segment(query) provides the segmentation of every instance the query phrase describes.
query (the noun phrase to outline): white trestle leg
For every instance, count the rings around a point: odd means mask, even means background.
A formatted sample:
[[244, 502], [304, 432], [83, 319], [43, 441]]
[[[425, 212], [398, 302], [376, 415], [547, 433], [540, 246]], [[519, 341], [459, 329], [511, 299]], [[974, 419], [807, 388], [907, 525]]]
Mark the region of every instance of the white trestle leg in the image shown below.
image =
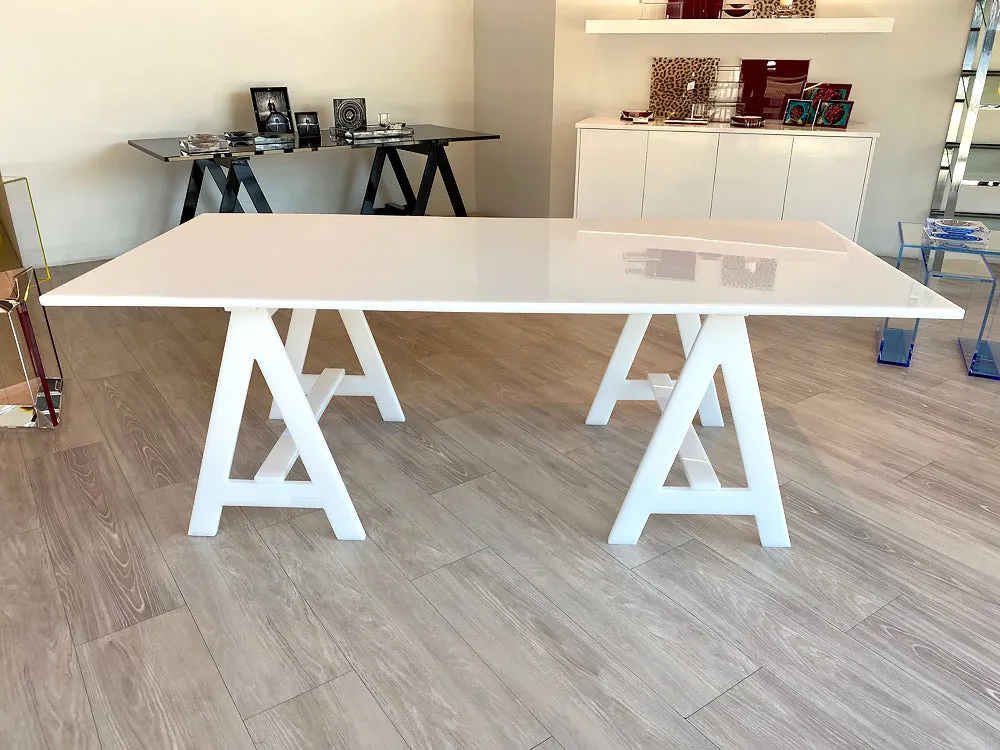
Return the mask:
[[[232, 310], [189, 530], [189, 535], [213, 536], [217, 533], [223, 506], [242, 506], [312, 508], [323, 508], [338, 539], [361, 540], [365, 538], [364, 530], [318, 423], [318, 418], [344, 380], [343, 370], [327, 370], [313, 379], [307, 396], [301, 381], [299, 359], [289, 353], [275, 328], [269, 311], [254, 308]], [[287, 427], [254, 480], [231, 479], [232, 464], [254, 362], [258, 364]], [[299, 455], [310, 477], [310, 481], [299, 482], [284, 480]]]
[[[714, 315], [707, 318], [689, 346], [688, 358], [676, 383], [664, 376], [651, 376], [649, 390], [661, 407], [662, 413], [608, 540], [612, 544], [636, 544], [650, 514], [754, 515], [761, 543], [764, 547], [786, 547], [790, 545], [771, 448], [744, 317]], [[722, 488], [692, 424], [695, 414], [702, 408], [716, 371], [721, 365], [747, 480], [747, 489]], [[674, 460], [679, 457], [691, 487], [664, 487], [666, 479]]]
[[[703, 427], [723, 427], [724, 423], [716, 385], [713, 378], [706, 393], [699, 410], [699, 418]], [[678, 314], [676, 317], [683, 348], [686, 358], [690, 354], [702, 325], [701, 315], [695, 314]]]
[[[587, 418], [587, 425], [607, 426], [617, 401], [647, 401], [655, 399], [647, 380], [629, 379], [628, 375], [652, 318], [649, 314], [633, 314], [628, 317]], [[723, 427], [723, 418], [714, 380], [706, 392], [699, 411], [702, 426]], [[701, 326], [701, 316], [696, 314], [680, 314], [676, 316], [685, 355], [689, 355]]]
[[[339, 384], [334, 396], [350, 396], [373, 397], [384, 421], [391, 422], [405, 422], [405, 417], [363, 310], [343, 310], [339, 313], [362, 368], [362, 375], [345, 375]], [[292, 312], [286, 343], [288, 357], [298, 373], [304, 389], [311, 389], [318, 376], [314, 374], [303, 374], [304, 364], [314, 325], [316, 310], [296, 310]], [[281, 419], [281, 413], [275, 402], [270, 411], [270, 419]]]

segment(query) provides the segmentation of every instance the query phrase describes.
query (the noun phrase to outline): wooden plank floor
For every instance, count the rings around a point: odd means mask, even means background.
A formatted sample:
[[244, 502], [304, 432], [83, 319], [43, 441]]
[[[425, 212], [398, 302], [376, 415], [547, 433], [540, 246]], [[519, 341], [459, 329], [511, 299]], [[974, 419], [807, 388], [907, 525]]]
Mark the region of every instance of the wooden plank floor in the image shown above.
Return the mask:
[[[409, 419], [405, 425], [383, 424], [369, 400], [335, 400], [322, 424], [370, 536], [367, 542], [337, 542], [321, 512], [226, 509], [217, 539], [192, 539], [185, 531], [227, 321], [222, 311], [53, 310], [67, 371], [65, 423], [58, 433], [0, 432], [0, 736], [13, 747], [497, 748], [1000, 748], [1000, 414], [1000, 383], [966, 378], [955, 348], [956, 323], [928, 323], [911, 369], [875, 366], [873, 321], [752, 319], [751, 333], [793, 544], [792, 550], [763, 550], [748, 519], [712, 517], [654, 518], [636, 548], [609, 548], [605, 538], [658, 414], [651, 404], [621, 404], [607, 428], [586, 427], [584, 417], [623, 320], [615, 317], [375, 314], [369, 317]], [[252, 386], [234, 474], [250, 477], [281, 429], [267, 418], [268, 392], [258, 373]], [[320, 313], [309, 368], [358, 366], [336, 314]], [[683, 358], [672, 319], [657, 320], [635, 370], [675, 371]], [[723, 479], [738, 485], [744, 478], [731, 429], [699, 429]], [[57, 283], [85, 269], [57, 269]]]

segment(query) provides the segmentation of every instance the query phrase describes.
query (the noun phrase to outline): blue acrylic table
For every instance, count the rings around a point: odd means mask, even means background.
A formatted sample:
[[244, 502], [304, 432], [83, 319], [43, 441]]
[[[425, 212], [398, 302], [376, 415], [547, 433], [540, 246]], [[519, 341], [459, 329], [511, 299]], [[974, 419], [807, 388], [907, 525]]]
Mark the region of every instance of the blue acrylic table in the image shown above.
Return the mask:
[[[922, 282], [926, 285], [933, 279], [945, 279], [986, 285], [988, 294], [981, 326], [969, 336], [959, 335], [958, 346], [969, 375], [1000, 380], [997, 358], [1000, 353], [1000, 342], [989, 341], [987, 334], [998, 282], [989, 260], [1000, 262], [1000, 238], [994, 240], [988, 249], [972, 249], [960, 247], [944, 247], [930, 244], [921, 224], [899, 222], [899, 249], [895, 266], [900, 269], [907, 248], [919, 252], [924, 277]], [[892, 326], [887, 318], [883, 324], [878, 356], [878, 363], [909, 367], [911, 360], [920, 322], [916, 320], [911, 327]], [[946, 268], [947, 264], [934, 264], [934, 257], [939, 252], [946, 256], [960, 255], [974, 262], [959, 268]], [[937, 265], [942, 270], [934, 270]]]

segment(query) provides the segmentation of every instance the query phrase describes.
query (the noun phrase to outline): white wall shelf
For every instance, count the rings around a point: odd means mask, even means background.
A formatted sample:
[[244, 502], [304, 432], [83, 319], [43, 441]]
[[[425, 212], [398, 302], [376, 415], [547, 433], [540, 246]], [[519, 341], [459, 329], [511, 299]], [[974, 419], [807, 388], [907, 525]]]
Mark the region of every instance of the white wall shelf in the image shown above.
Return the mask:
[[641, 20], [630, 19], [616, 20], [586, 20], [586, 34], [818, 34], [841, 33], [889, 33], [893, 30], [895, 18], [888, 17], [848, 18], [834, 17], [775, 19], [687, 19]]

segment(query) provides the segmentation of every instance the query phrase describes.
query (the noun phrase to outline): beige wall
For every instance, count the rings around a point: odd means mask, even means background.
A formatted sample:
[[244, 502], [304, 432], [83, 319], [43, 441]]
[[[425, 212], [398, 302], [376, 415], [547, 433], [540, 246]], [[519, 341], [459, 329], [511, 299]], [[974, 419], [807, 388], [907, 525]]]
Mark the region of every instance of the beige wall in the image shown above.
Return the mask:
[[[636, 0], [557, 0], [554, 39], [553, 121], [549, 210], [555, 217], [572, 215], [576, 144], [574, 123], [587, 116], [647, 104], [650, 60], [655, 56], [719, 56], [725, 64], [737, 64], [741, 57], [782, 57], [811, 59], [811, 78], [853, 82], [856, 120], [881, 133], [861, 234], [861, 242], [876, 252], [895, 253], [895, 222], [899, 219], [922, 220], [928, 208], [964, 50], [973, 0], [820, 0], [820, 14], [835, 16], [863, 15], [896, 17], [895, 31], [889, 35], [713, 36], [588, 36], [583, 32], [586, 18], [635, 18]], [[512, 191], [519, 191], [527, 178], [491, 175], [483, 168], [478, 173], [480, 187], [495, 179]], [[514, 148], [513, 138], [508, 138], [508, 148]]]
[[[335, 96], [367, 96], [369, 112], [387, 111], [410, 122], [432, 122], [462, 127], [473, 126], [473, 0], [281, 0], [224, 0], [220, 2], [122, 0], [52, 0], [4, 4], [0, 77], [4, 84], [5, 137], [0, 140], [0, 164], [7, 175], [26, 175], [30, 178], [50, 260], [55, 263], [117, 255], [177, 223], [188, 168], [162, 164], [126, 146], [127, 139], [252, 127], [253, 118], [248, 89], [252, 85], [288, 85], [293, 109], [318, 111], [325, 126], [332, 118], [330, 100]], [[276, 211], [358, 211], [371, 155], [338, 153], [262, 157], [256, 161], [258, 176]], [[449, 152], [470, 207], [474, 207], [474, 147], [456, 144]], [[36, 246], [22, 196], [10, 195], [27, 257]], [[431, 209], [443, 209], [447, 200], [439, 186]]]
[[552, 139], [553, 43], [556, 0], [478, 0], [475, 4], [475, 115], [477, 129], [502, 133], [502, 141], [480, 143], [477, 147], [477, 204], [480, 213], [526, 217], [547, 217], [551, 173], [549, 167]]

